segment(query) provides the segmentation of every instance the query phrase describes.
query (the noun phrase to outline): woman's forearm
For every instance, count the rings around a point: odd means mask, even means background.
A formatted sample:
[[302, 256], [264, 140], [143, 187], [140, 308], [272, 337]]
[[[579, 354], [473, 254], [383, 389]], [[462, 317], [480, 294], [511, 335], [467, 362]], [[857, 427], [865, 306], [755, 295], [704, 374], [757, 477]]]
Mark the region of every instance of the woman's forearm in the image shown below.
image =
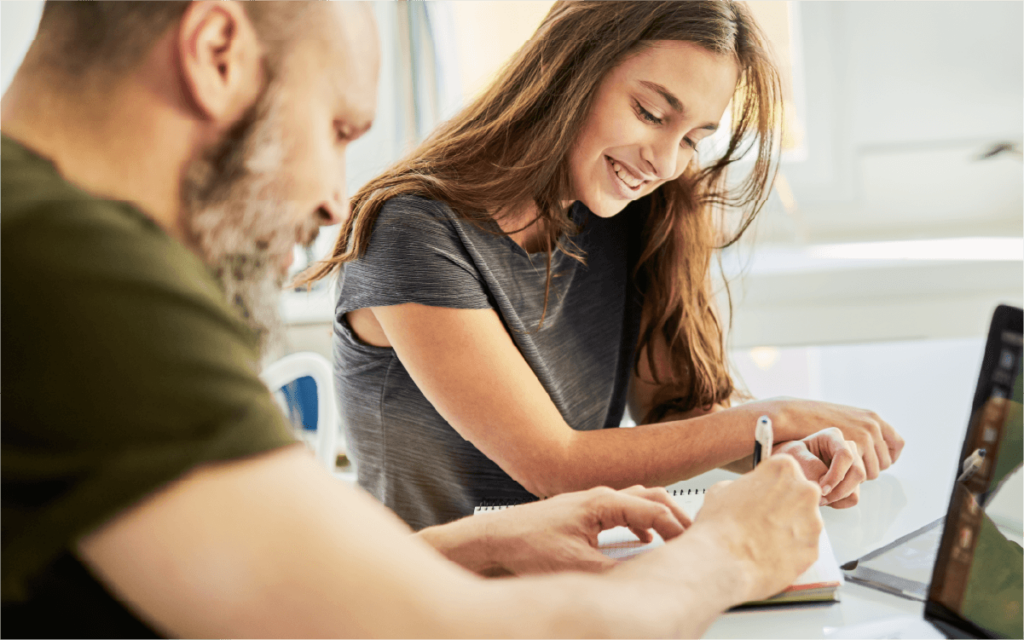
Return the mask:
[[738, 407], [694, 418], [621, 429], [610, 429], [572, 433], [569, 444], [560, 451], [554, 452], [541, 481], [526, 487], [539, 495], [551, 495], [601, 484], [617, 489], [637, 484], [649, 486], [662, 486], [690, 478], [715, 468], [726, 466], [749, 456], [753, 448], [755, 420], [754, 412]]

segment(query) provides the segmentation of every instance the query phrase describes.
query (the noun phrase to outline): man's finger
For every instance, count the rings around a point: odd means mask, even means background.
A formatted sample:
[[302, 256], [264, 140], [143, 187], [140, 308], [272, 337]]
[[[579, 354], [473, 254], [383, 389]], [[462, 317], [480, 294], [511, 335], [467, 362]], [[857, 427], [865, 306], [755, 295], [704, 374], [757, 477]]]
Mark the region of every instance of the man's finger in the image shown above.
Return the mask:
[[641, 484], [625, 489], [622, 492], [642, 498], [658, 502], [665, 505], [672, 513], [685, 529], [692, 525], [692, 517], [683, 510], [676, 501], [672, 499], [667, 490], [661, 487], [643, 487]]
[[618, 565], [618, 561], [607, 556], [597, 549], [583, 543], [573, 548], [573, 552], [552, 567], [556, 571], [562, 571], [569, 570], [599, 572]]
[[624, 526], [634, 530], [646, 530], [653, 529], [664, 539], [668, 540], [682, 534], [685, 528], [668, 506], [658, 501], [641, 498], [621, 491], [609, 495], [601, 501], [599, 511], [600, 521], [603, 529], [619, 526]]

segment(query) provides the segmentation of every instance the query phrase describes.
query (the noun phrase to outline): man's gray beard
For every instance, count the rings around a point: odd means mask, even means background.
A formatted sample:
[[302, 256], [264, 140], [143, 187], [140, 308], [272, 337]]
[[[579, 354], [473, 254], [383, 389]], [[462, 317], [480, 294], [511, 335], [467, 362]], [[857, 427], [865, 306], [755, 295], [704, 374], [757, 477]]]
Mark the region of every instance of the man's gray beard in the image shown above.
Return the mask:
[[275, 181], [283, 166], [284, 148], [275, 118], [274, 92], [269, 88], [252, 109], [226, 134], [224, 139], [188, 167], [183, 184], [183, 200], [185, 207], [185, 226], [191, 242], [222, 283], [228, 301], [238, 309], [249, 326], [257, 332], [262, 354], [274, 351], [283, 343], [283, 328], [278, 309], [278, 301], [284, 278], [280, 271], [280, 257], [294, 246], [297, 232], [287, 203], [275, 195], [281, 191]]

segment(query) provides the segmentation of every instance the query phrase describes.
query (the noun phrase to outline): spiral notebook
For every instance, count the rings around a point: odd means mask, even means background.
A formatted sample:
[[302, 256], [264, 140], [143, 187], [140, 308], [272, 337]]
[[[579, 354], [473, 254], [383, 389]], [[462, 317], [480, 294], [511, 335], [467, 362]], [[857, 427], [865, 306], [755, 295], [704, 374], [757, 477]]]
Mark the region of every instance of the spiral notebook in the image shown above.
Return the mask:
[[[839, 601], [839, 589], [845, 580], [833, 552], [826, 532], [823, 528], [819, 540], [819, 553], [817, 561], [808, 569], [788, 588], [775, 596], [764, 600], [745, 603], [742, 607], [795, 603]], [[657, 533], [652, 531], [654, 538], [651, 543], [643, 543], [627, 527], [616, 527], [601, 532], [598, 537], [599, 548], [606, 556], [616, 559], [625, 560], [665, 544], [663, 540]], [[703, 504], [706, 488], [669, 489], [670, 495], [691, 517], [695, 517]], [[506, 502], [485, 502], [475, 508], [474, 516], [508, 508], [516, 505]]]

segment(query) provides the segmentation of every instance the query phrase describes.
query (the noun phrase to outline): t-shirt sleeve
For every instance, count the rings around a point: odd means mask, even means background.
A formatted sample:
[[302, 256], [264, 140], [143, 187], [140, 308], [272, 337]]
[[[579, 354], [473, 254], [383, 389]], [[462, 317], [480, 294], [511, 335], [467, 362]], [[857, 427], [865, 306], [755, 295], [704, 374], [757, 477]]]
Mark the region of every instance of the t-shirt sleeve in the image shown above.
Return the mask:
[[242, 458], [294, 443], [285, 420], [258, 375], [258, 352], [253, 334], [225, 302], [221, 290], [200, 261], [137, 214], [109, 215], [120, 205], [69, 202], [4, 225], [5, 242], [2, 257], [4, 311], [2, 328], [4, 400], [2, 421], [3, 567], [4, 600], [26, 598], [32, 575], [74, 545], [75, 541], [149, 494], [202, 463]]
[[442, 203], [421, 198], [404, 196], [388, 200], [381, 209], [365, 254], [357, 260], [345, 265], [340, 285], [338, 311], [339, 315], [355, 309], [411, 303], [450, 308], [480, 309], [492, 307], [483, 278], [464, 239], [470, 223], [459, 219]]

